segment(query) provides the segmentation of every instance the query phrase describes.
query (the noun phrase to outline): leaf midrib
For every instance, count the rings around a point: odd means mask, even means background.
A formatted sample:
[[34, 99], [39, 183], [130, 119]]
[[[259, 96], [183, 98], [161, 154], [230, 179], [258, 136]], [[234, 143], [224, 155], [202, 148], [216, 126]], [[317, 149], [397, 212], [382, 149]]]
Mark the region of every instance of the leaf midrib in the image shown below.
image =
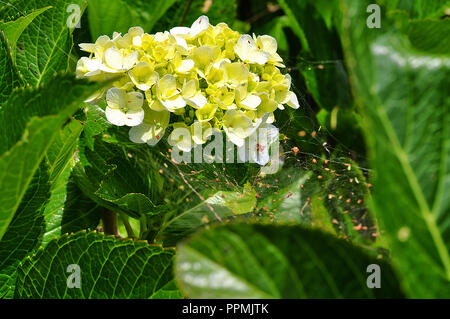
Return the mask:
[[417, 201], [421, 215], [424, 220], [431, 235], [440, 258], [444, 267], [444, 271], [448, 280], [450, 281], [450, 257], [436, 222], [435, 216], [434, 216], [427, 203], [424, 195], [411, 166], [407, 155], [402, 148], [386, 114], [379, 103], [376, 109], [380, 120], [392, 146], [395, 154], [400, 163], [409, 185]]

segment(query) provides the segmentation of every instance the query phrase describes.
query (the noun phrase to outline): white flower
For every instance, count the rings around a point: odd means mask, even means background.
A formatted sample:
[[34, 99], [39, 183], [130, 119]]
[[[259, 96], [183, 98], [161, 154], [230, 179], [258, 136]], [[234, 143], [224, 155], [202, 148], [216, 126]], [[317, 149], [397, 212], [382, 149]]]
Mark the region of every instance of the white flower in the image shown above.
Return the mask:
[[182, 94], [187, 103], [196, 109], [201, 108], [207, 103], [207, 100], [205, 96], [201, 94], [201, 90], [199, 89], [199, 85], [198, 80], [194, 79], [187, 81], [185, 79], [182, 90]]
[[103, 63], [100, 68], [102, 71], [110, 73], [116, 73], [125, 72], [131, 69], [137, 63], [138, 59], [138, 52], [134, 51], [131, 53], [124, 55], [123, 52], [115, 47], [111, 47], [106, 50], [103, 55]]
[[240, 110], [233, 109], [226, 112], [223, 118], [223, 128], [231, 142], [241, 148], [244, 144], [246, 139], [250, 136], [264, 123], [265, 123], [270, 113], [266, 113], [262, 118], [258, 119], [255, 123], [246, 115]]
[[170, 33], [175, 36], [179, 36], [190, 39], [196, 37], [201, 34], [209, 28], [210, 26], [208, 17], [203, 15], [204, 16], [201, 16], [194, 22], [190, 28], [186, 27], [177, 27], [170, 29]]
[[133, 69], [128, 72], [128, 74], [131, 80], [137, 88], [143, 91], [147, 91], [151, 88], [153, 84], [155, 84], [158, 79], [158, 74], [148, 63], [144, 62], [139, 62]]
[[146, 143], [151, 146], [156, 145], [162, 138], [169, 123], [170, 116], [170, 112], [166, 111], [166, 110], [159, 112], [151, 110], [146, 107], [145, 110], [145, 114], [143, 122], [137, 126], [132, 127], [129, 132], [129, 137], [132, 142], [137, 143]]
[[182, 90], [177, 88], [176, 79], [173, 75], [167, 74], [157, 81], [156, 86], [156, 94], [159, 101], [163, 106], [168, 111], [172, 112], [178, 109], [186, 107], [186, 102], [181, 94]]
[[173, 130], [171, 134], [169, 135], [168, 139], [168, 143], [172, 146], [184, 152], [190, 152], [193, 146], [191, 132], [187, 125], [183, 122], [176, 122], [178, 123], [173, 123]]
[[245, 144], [246, 147], [242, 147], [238, 149], [238, 155], [241, 160], [245, 162], [249, 161], [254, 162], [262, 166], [266, 165], [270, 160], [270, 152], [269, 152], [271, 145], [278, 141], [279, 131], [273, 124], [264, 123], [256, 130], [246, 139]]
[[283, 59], [278, 55], [277, 50], [277, 43], [276, 39], [268, 35], [264, 35], [256, 37], [253, 33], [253, 38], [257, 48], [265, 52], [269, 55], [268, 63], [270, 63], [280, 67], [285, 67], [283, 63], [282, 65]]
[[258, 48], [253, 38], [250, 35], [246, 34], [240, 37], [237, 43], [234, 48], [235, 53], [238, 55], [241, 60], [245, 62], [258, 64], [263, 66], [269, 60], [270, 54], [262, 50], [258, 49]]
[[106, 97], [107, 105], [105, 112], [107, 120], [111, 123], [118, 126], [136, 126], [143, 122], [144, 116], [144, 111], [142, 107], [144, 98], [143, 94], [139, 92], [127, 92], [121, 89], [113, 87], [107, 91]]
[[100, 67], [102, 62], [98, 59], [92, 59], [87, 57], [83, 57], [77, 62], [76, 71], [76, 75], [78, 78], [87, 77], [92, 77], [101, 73]]
[[235, 91], [235, 97], [236, 105], [247, 110], [256, 110], [258, 106], [259, 106], [261, 102], [261, 98], [257, 95], [249, 93], [247, 90], [247, 85], [240, 85], [242, 86], [237, 87]]
[[99, 37], [98, 37], [95, 43], [80, 43], [79, 46], [81, 50], [86, 52], [93, 53], [95, 54], [95, 58], [100, 59], [102, 59], [102, 57], [105, 51], [109, 48], [115, 45], [114, 44], [114, 43], [108, 36], [104, 35]]

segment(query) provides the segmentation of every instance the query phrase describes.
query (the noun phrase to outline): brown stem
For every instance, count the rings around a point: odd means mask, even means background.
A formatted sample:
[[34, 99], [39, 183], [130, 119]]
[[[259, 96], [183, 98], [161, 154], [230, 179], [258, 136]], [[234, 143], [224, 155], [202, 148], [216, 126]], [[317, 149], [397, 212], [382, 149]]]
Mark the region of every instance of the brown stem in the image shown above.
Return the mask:
[[103, 208], [101, 217], [102, 221], [103, 228], [103, 232], [108, 235], [112, 235], [119, 236], [118, 225], [118, 217], [116, 213], [112, 211], [105, 208]]
[[180, 19], [179, 25], [182, 25], [188, 12], [192, 2], [192, 0], [188, 0], [186, 4], [185, 8]]

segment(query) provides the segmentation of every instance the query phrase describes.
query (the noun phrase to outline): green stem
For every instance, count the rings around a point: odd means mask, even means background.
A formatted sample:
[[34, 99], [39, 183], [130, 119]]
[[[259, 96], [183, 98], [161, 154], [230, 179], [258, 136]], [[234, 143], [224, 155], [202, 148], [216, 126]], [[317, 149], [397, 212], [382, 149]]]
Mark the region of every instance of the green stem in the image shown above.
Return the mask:
[[145, 215], [140, 218], [140, 232], [139, 237], [140, 239], [144, 239], [144, 236], [147, 231], [147, 215], [146, 217]]
[[132, 228], [128, 220], [128, 215], [127, 217], [124, 213], [120, 213], [120, 216], [125, 227], [127, 232], [128, 237], [132, 238], [136, 238], [136, 237]]

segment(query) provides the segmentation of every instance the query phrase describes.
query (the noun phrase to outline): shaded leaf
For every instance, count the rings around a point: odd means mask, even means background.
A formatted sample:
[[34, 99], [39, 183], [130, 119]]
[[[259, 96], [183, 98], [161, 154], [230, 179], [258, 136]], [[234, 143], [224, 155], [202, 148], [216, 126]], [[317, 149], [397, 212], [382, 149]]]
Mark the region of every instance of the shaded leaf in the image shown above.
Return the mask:
[[[370, 257], [359, 248], [325, 233], [296, 226], [289, 226], [254, 224], [231, 224], [202, 231], [178, 247], [176, 259], [176, 278], [181, 289], [190, 298], [363, 298], [379, 297], [384, 298], [403, 296], [391, 267], [386, 262]], [[381, 266], [381, 289], [369, 289], [366, 284], [367, 266], [374, 263]]]

